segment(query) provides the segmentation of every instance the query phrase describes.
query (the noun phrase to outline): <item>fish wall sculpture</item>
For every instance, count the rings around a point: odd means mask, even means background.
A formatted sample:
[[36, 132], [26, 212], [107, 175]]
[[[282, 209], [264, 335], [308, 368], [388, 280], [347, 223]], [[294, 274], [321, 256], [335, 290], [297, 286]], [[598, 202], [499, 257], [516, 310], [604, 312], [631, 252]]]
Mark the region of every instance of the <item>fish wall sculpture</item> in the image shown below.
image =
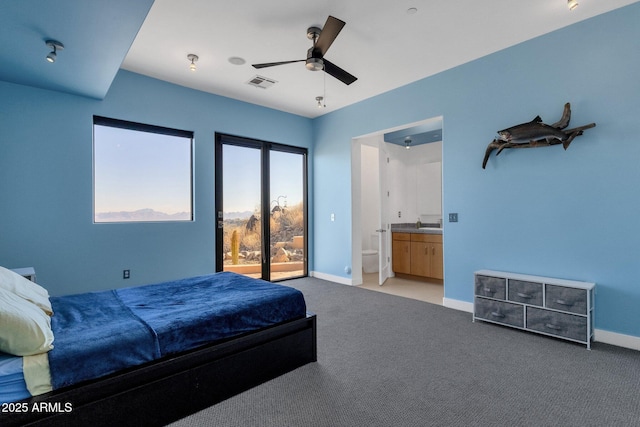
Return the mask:
[[514, 126], [497, 132], [498, 136], [487, 147], [484, 158], [482, 168], [485, 169], [491, 153], [497, 149], [496, 156], [500, 154], [505, 148], [529, 148], [556, 145], [562, 144], [565, 150], [567, 149], [575, 137], [582, 135], [584, 130], [595, 127], [595, 122], [590, 124], [566, 130], [569, 124], [571, 113], [570, 103], [566, 103], [564, 107], [562, 118], [557, 122], [551, 125], [544, 124], [540, 116], [536, 116], [532, 121]]

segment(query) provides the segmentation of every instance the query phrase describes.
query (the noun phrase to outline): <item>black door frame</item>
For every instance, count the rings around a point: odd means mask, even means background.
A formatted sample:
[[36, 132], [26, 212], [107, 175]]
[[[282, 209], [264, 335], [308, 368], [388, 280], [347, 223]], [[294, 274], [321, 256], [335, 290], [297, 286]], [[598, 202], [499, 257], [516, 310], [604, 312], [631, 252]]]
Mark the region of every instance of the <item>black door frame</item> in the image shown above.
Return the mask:
[[270, 225], [268, 219], [270, 215], [270, 171], [269, 152], [277, 151], [303, 155], [303, 197], [304, 231], [303, 244], [304, 258], [303, 277], [308, 276], [308, 193], [307, 189], [308, 177], [308, 150], [303, 147], [298, 147], [216, 132], [215, 139], [215, 220], [216, 227], [215, 248], [216, 272], [223, 271], [224, 266], [223, 245], [224, 236], [223, 217], [224, 208], [223, 203], [223, 145], [233, 145], [261, 150], [261, 216], [263, 220], [261, 225], [262, 239], [261, 245], [262, 259], [262, 268], [261, 275], [264, 280], [270, 280]]

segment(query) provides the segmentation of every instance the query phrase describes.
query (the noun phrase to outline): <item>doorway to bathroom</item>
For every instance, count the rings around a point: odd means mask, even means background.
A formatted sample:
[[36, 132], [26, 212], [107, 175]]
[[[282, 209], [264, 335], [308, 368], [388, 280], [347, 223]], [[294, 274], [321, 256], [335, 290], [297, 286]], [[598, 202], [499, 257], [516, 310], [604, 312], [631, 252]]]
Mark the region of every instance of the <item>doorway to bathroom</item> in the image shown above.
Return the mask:
[[433, 280], [423, 277], [397, 274], [392, 270], [393, 258], [391, 249], [392, 231], [401, 226], [416, 228], [418, 222], [437, 228], [436, 233], [442, 233], [442, 116], [357, 137], [352, 140], [352, 283], [363, 288], [402, 296], [438, 304], [442, 304], [444, 296], [444, 280]]

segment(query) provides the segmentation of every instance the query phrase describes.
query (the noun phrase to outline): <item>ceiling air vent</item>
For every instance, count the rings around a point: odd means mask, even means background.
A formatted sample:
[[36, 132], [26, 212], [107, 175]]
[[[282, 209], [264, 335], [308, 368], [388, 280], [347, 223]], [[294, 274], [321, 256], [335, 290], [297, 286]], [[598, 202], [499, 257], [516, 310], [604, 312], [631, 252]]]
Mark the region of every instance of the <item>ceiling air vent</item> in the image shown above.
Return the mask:
[[276, 83], [278, 83], [276, 81], [262, 76], [257, 75], [250, 79], [247, 83], [247, 84], [260, 88], [265, 89], [271, 86]]

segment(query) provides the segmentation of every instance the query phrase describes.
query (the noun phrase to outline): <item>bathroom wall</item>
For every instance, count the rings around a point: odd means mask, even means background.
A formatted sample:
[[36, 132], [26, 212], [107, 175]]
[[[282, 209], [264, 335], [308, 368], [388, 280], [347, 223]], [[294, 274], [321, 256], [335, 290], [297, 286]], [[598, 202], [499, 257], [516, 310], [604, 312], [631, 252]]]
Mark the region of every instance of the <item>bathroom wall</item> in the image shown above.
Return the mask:
[[386, 144], [390, 159], [390, 201], [391, 223], [409, 223], [416, 222], [419, 216], [422, 222], [436, 222], [442, 217], [442, 181], [441, 177], [442, 151], [442, 141], [415, 146], [408, 150], [401, 146], [394, 144]]
[[[362, 250], [372, 249], [371, 236], [376, 233], [376, 229], [380, 228], [379, 220], [380, 214], [379, 167], [379, 150], [377, 146], [368, 145], [363, 143], [361, 146], [361, 192], [362, 216], [361, 224], [362, 232]], [[372, 142], [377, 144], [375, 137]]]

